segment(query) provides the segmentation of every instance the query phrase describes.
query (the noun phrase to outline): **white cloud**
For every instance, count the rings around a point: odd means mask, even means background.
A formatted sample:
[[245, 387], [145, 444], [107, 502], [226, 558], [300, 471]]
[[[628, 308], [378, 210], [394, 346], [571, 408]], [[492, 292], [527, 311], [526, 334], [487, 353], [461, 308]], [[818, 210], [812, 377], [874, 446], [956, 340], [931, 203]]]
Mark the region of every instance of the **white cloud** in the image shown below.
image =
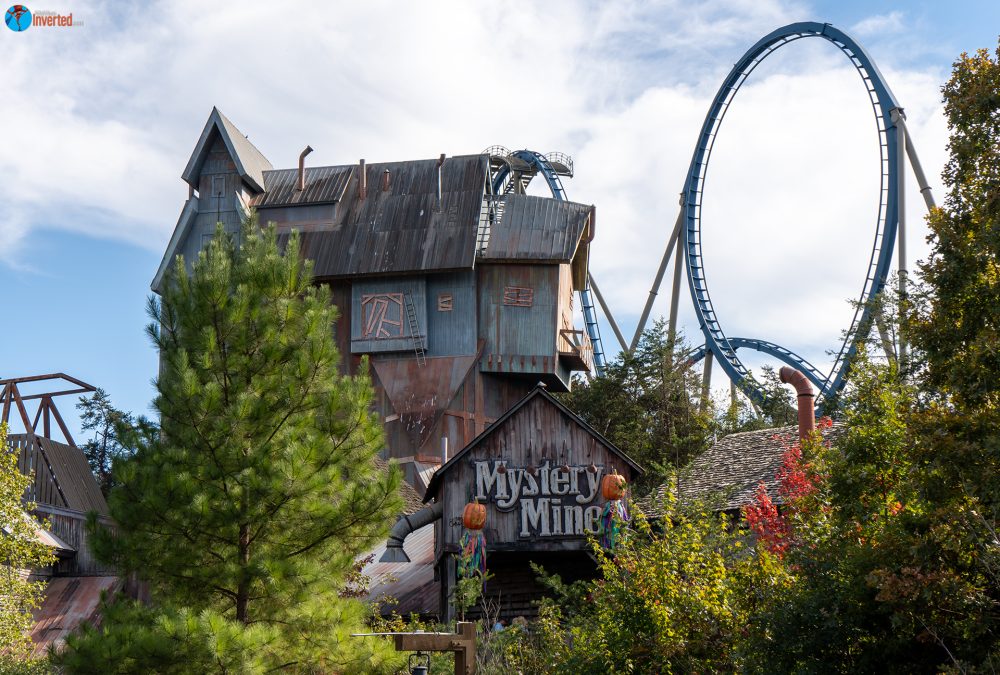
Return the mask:
[[897, 10], [886, 14], [875, 15], [864, 19], [853, 25], [849, 32], [860, 37], [898, 33], [904, 31], [904, 16], [903, 12]]
[[[598, 205], [598, 235], [591, 266], [624, 329], [633, 328], [678, 209], [677, 198], [706, 108], [729, 68], [760, 35], [811, 13], [807, 5], [782, 0], [523, 3], [517, 6], [453, 1], [334, 3], [274, 14], [273, 4], [252, 1], [231, 9], [189, 1], [122, 8], [112, 3], [81, 4], [77, 11], [87, 25], [67, 31], [33, 31], [8, 44], [5, 95], [0, 101], [0, 118], [18, 123], [0, 147], [1, 197], [8, 208], [0, 223], [0, 259], [9, 264], [38, 228], [60, 228], [163, 250], [187, 189], [178, 178], [212, 106], [217, 104], [277, 166], [293, 166], [302, 147], [311, 143], [315, 165], [402, 159], [477, 152], [493, 143], [573, 154], [578, 174], [565, 184], [571, 199]], [[873, 120], [861, 83], [845, 58], [825, 42], [806, 40], [783, 48], [756, 71], [730, 111], [713, 155], [705, 209], [705, 254], [714, 301], [728, 333], [775, 340], [820, 364], [851, 316], [844, 299], [858, 295], [870, 247], [878, 189]], [[905, 109], [928, 175], [937, 184], [946, 138], [937, 92], [943, 73], [881, 65]], [[858, 35], [897, 31], [905, 16], [897, 11], [853, 26]], [[916, 186], [910, 192], [911, 251], [923, 250]], [[693, 342], [699, 340], [686, 288], [681, 317]], [[654, 314], [665, 314], [669, 274]]]

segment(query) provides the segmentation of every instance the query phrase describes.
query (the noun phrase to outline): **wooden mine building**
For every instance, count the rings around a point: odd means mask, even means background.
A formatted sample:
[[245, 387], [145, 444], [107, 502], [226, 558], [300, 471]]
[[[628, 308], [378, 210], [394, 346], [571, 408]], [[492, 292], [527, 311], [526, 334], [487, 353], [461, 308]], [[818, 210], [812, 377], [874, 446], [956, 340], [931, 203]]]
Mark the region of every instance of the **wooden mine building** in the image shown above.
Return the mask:
[[[546, 392], [536, 393], [540, 382], [552, 392], [568, 391], [573, 373], [593, 369], [593, 349], [585, 331], [574, 327], [573, 296], [587, 284], [589, 249], [595, 233], [595, 207], [523, 193], [533, 169], [516, 165], [515, 158], [491, 153], [418, 160], [305, 167], [306, 148], [297, 168], [277, 169], [219, 110], [213, 109], [182, 175], [190, 191], [151, 287], [156, 291], [177, 254], [193, 261], [221, 223], [236, 238], [245, 215], [255, 208], [262, 223], [276, 223], [280, 237], [299, 231], [303, 256], [313, 260], [316, 283], [328, 285], [341, 314], [334, 331], [346, 372], [356, 372], [362, 356], [368, 356], [386, 438], [385, 457], [396, 461], [418, 492], [448, 503], [434, 549], [440, 577], [453, 578], [445, 559], [455, 544], [452, 510], [466, 498], [464, 487], [443, 489], [441, 475], [451, 484], [474, 485], [471, 461], [505, 460], [521, 471], [530, 463], [571, 464], [565, 479], [580, 487], [580, 466], [637, 470], [621, 453], [588, 431]], [[536, 531], [537, 551], [580, 551], [593, 504], [566, 507], [565, 515], [538, 515], [549, 526]], [[512, 517], [500, 506], [494, 523], [498, 530], [491, 546], [522, 553], [533, 547], [505, 521]], [[515, 436], [492, 434], [500, 423], [523, 426]], [[553, 160], [555, 168], [570, 176], [572, 169]], [[508, 179], [495, 191], [498, 175]]]

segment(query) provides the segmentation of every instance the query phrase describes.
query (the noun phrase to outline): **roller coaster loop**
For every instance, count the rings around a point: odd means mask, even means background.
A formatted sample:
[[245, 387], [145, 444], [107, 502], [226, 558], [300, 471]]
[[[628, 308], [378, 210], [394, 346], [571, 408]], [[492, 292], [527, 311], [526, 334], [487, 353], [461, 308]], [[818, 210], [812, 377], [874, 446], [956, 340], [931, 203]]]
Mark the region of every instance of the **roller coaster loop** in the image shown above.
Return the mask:
[[[699, 323], [706, 340], [705, 349], [710, 349], [730, 379], [754, 400], [761, 401], [764, 395], [737, 355], [738, 348], [748, 347], [763, 351], [800, 370], [819, 388], [821, 397], [829, 398], [842, 388], [855, 350], [856, 340], [864, 336], [872, 323], [872, 298], [882, 290], [889, 272], [899, 216], [898, 176], [901, 170], [897, 143], [905, 132], [894, 119], [902, 116], [902, 111], [881, 74], [865, 50], [848, 35], [828, 24], [807, 22], [793, 24], [777, 29], [760, 40], [736, 63], [714, 98], [703, 125], [690, 165], [683, 194], [683, 243], [689, 287]], [[852, 322], [829, 374], [823, 378], [811, 364], [789, 350], [765, 341], [727, 337], [718, 321], [710, 297], [703, 263], [701, 211], [710, 155], [724, 117], [736, 94], [752, 72], [767, 56], [788, 43], [807, 37], [819, 37], [831, 42], [845, 54], [859, 73], [870, 98], [877, 126], [881, 161], [881, 182], [879, 206], [869, 266]]]

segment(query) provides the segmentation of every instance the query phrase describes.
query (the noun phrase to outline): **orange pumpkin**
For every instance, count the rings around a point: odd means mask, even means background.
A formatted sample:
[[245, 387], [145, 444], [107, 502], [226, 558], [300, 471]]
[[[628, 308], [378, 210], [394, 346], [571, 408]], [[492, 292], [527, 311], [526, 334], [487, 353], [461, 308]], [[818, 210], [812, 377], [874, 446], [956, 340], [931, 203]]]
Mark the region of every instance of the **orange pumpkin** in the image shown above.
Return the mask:
[[463, 514], [463, 524], [465, 528], [472, 530], [480, 530], [484, 528], [486, 520], [486, 508], [484, 504], [480, 504], [477, 500], [465, 506]]
[[605, 475], [601, 482], [602, 496], [608, 500], [620, 500], [624, 495], [627, 484], [626, 479], [615, 471], [611, 474]]

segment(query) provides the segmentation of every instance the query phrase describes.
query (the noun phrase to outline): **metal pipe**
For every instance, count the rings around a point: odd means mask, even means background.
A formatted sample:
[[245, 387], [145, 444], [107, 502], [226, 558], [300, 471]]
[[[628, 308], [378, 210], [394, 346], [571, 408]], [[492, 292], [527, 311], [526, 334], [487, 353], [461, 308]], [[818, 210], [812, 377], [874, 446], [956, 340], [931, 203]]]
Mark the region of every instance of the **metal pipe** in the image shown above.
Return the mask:
[[384, 170], [382, 177], [382, 184], [381, 188], [383, 192], [387, 192], [389, 189], [391, 181], [390, 171], [388, 168]]
[[442, 152], [437, 162], [437, 201], [439, 207], [442, 200], [442, 168], [446, 158], [446, 154]]
[[931, 188], [928, 183], [905, 122], [905, 118], [901, 114], [896, 121], [897, 126], [902, 129], [906, 138], [906, 152], [911, 168], [913, 171], [928, 211], [936, 207], [935, 201], [931, 192]]
[[815, 394], [811, 385], [803, 373], [791, 367], [785, 366], [779, 370], [779, 378], [782, 383], [791, 384], [796, 390], [798, 398], [798, 430], [800, 440], [808, 438], [815, 429], [815, 413], [814, 408]]
[[633, 352], [637, 346], [643, 332], [668, 264], [669, 260], [680, 234], [685, 212], [682, 208], [678, 214], [674, 229], [671, 234], [664, 254], [645, 305], [628, 351]]
[[313, 151], [312, 147], [307, 145], [300, 155], [299, 158], [298, 181], [297, 191], [304, 191], [305, 187], [305, 157]]
[[364, 200], [367, 195], [367, 184], [366, 161], [362, 158], [359, 163], [359, 199]]
[[407, 563], [411, 561], [405, 552], [403, 546], [405, 538], [414, 531], [431, 523], [440, 518], [443, 512], [443, 502], [436, 502], [412, 514], [400, 516], [391, 529], [386, 545], [386, 549], [379, 562], [400, 562]]
[[590, 287], [610, 324], [615, 335], [622, 349], [627, 351], [628, 349], [623, 335], [603, 297], [592, 275], [588, 271], [588, 279]]

